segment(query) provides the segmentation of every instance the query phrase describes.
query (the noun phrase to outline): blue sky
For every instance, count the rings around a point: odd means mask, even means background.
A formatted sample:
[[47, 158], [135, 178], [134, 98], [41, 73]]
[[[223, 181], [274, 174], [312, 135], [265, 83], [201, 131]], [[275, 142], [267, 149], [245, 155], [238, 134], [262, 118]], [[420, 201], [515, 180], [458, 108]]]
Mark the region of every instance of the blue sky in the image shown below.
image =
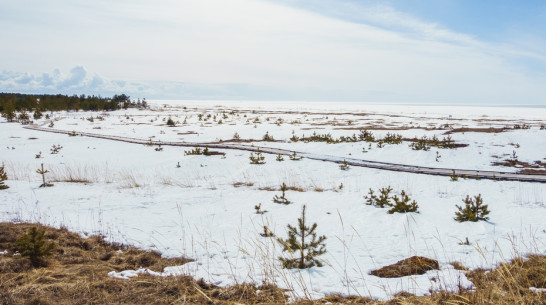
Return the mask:
[[9, 92], [87, 94], [109, 95], [119, 93], [152, 99], [300, 100], [309, 101], [358, 101], [383, 103], [518, 104], [546, 105], [546, 1], [468, 0], [422, 0], [418, 1], [336, 0], [160, 0], [152, 2], [143, 0], [97, 1], [39, 0], [15, 1], [0, 2], [0, 41], [0, 91]]

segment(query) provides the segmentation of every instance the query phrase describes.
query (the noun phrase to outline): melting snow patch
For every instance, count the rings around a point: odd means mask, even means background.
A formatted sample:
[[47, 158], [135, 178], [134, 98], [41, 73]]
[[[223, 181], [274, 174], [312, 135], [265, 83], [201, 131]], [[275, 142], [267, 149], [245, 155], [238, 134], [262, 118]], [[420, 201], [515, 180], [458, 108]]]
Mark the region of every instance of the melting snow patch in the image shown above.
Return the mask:
[[107, 276], [121, 279], [128, 279], [134, 277], [136, 277], [141, 274], [146, 274], [154, 276], [177, 276], [183, 274], [181, 266], [174, 266], [170, 267], [166, 267], [163, 272], [156, 272], [146, 268], [141, 268], [137, 270], [124, 270], [120, 272], [110, 271]]
[[8, 254], [8, 250], [4, 250], [6, 251], [0, 251], [0, 255], [7, 255]]
[[546, 288], [542, 288], [530, 287], [529, 289], [532, 291], [539, 293], [546, 292]]

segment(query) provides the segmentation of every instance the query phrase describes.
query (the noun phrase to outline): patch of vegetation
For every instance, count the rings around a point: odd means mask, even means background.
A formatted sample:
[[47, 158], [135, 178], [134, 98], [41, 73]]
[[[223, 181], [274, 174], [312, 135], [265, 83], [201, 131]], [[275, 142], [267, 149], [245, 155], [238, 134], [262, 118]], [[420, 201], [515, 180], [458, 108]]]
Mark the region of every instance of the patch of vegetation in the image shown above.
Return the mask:
[[169, 117], [166, 123], [166, 125], [171, 127], [175, 127], [176, 125], [175, 121], [171, 119], [173, 118]]
[[0, 167], [0, 190], [8, 189], [10, 187], [4, 183], [8, 178], [7, 174], [5, 171], [5, 167], [3, 163], [2, 164]]
[[465, 199], [462, 199], [466, 206], [462, 207], [456, 204], [458, 210], [455, 214], [456, 216], [454, 219], [459, 222], [463, 222], [468, 221], [476, 222], [481, 220], [486, 221], [490, 218], [486, 216], [491, 212], [488, 210], [488, 206], [483, 204], [483, 200], [481, 197], [481, 193], [472, 199], [468, 194]]
[[287, 185], [283, 182], [283, 183], [280, 188], [280, 190], [282, 193], [282, 195], [280, 197], [276, 195], [274, 196], [273, 200], [275, 203], [287, 205], [291, 203], [291, 201], [290, 201], [286, 198], [285, 193], [288, 189]]
[[349, 165], [347, 161], [345, 160], [343, 160], [342, 164], [339, 166], [341, 170], [347, 170], [349, 169]]
[[[298, 218], [298, 226], [296, 227], [288, 225], [288, 238], [284, 239], [278, 238], [278, 242], [283, 246], [283, 252], [287, 251], [291, 254], [289, 258], [283, 257], [278, 257], [282, 264], [283, 268], [291, 269], [295, 268], [302, 269], [310, 268], [316, 266], [322, 268], [323, 264], [317, 257], [325, 253], [326, 253], [325, 244], [326, 236], [317, 236], [315, 231], [317, 227], [316, 223], [310, 226], [307, 226], [306, 221], [306, 206], [304, 205], [302, 209], [302, 214], [301, 218]], [[299, 254], [294, 255], [295, 252], [299, 252]]]
[[455, 170], [452, 170], [452, 174], [449, 176], [452, 182], [453, 181], [458, 181], [458, 177], [459, 179], [458, 174], [457, 176]]
[[444, 149], [452, 149], [457, 147], [454, 140], [449, 135], [441, 140], [438, 139], [436, 135], [431, 138], [426, 137], [428, 136], [424, 136], [420, 138], [415, 137], [411, 142], [409, 146], [414, 150], [421, 150], [428, 151], [432, 147], [436, 147]]
[[298, 161], [302, 159], [303, 158], [302, 156], [298, 156], [296, 152], [294, 150], [293, 153], [290, 155], [289, 156], [290, 160], [294, 161]]
[[63, 147], [59, 144], [60, 145], [52, 145], [51, 149], [50, 150], [51, 154], [58, 154]]
[[45, 174], [49, 172], [46, 168], [45, 170], [44, 167], [43, 163], [41, 163], [41, 167], [35, 171], [42, 176], [43, 183], [39, 186], [42, 187], [50, 187], [54, 185], [50, 183], [47, 183], [45, 178]]
[[431, 270], [439, 270], [439, 264], [437, 260], [419, 256], [412, 256], [412, 257], [399, 261], [394, 264], [382, 267], [382, 268], [371, 271], [370, 274], [376, 276], [383, 278], [395, 278], [412, 275], [420, 275], [425, 273]]
[[272, 137], [274, 136], [269, 135], [268, 131], [267, 130], [262, 139], [264, 141], [270, 142], [274, 142], [276, 140]]
[[53, 242], [47, 242], [45, 239], [45, 229], [38, 229], [35, 225], [28, 230], [28, 231], [18, 238], [16, 242], [17, 248], [21, 256], [28, 258], [33, 266], [37, 267], [45, 265], [44, 258], [52, 255], [55, 246]]
[[254, 206], [254, 208], [256, 212], [256, 214], [258, 214], [262, 215], [266, 213], [267, 212], [269, 211], [265, 210], [262, 210], [261, 207], [261, 203], [258, 203], [260, 204]]
[[262, 152], [258, 149], [259, 150], [255, 153], [257, 154], [255, 156], [254, 153], [251, 153], [249, 158], [251, 164], [256, 164], [258, 165], [265, 164], [265, 156], [263, 156]]
[[380, 195], [376, 196], [374, 191], [370, 187], [368, 195], [364, 196], [367, 205], [372, 205], [381, 208], [391, 207], [388, 211], [389, 214], [400, 213], [406, 213], [413, 212], [418, 213], [418, 205], [415, 200], [411, 200], [404, 190], [400, 191], [400, 196], [396, 195], [391, 195], [392, 189], [389, 185], [388, 187], [379, 189], [379, 194]]

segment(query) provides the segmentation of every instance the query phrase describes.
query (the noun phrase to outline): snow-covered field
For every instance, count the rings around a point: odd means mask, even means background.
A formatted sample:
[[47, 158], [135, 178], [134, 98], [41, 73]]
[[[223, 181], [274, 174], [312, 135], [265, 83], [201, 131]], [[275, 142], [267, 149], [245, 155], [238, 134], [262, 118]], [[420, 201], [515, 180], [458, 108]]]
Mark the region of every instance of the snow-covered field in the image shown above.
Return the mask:
[[[0, 119], [0, 162], [5, 163], [10, 189], [0, 191], [0, 221], [32, 221], [65, 226], [83, 234], [105, 234], [109, 239], [159, 251], [168, 256], [183, 256], [195, 259], [193, 263], [167, 270], [168, 274], [180, 272], [220, 285], [244, 282], [271, 282], [293, 290], [293, 297], [317, 297], [337, 293], [386, 298], [402, 290], [425, 295], [429, 290], [471, 285], [462, 274], [449, 264], [456, 261], [470, 268], [492, 266], [517, 254], [546, 253], [546, 184], [464, 179], [452, 182], [449, 178], [354, 167], [342, 171], [336, 163], [309, 160], [276, 162], [274, 155], [266, 155], [266, 165], [250, 165], [248, 151], [225, 150], [225, 156], [185, 156], [185, 147], [163, 146], [163, 151], [155, 151], [157, 147], [29, 130]], [[519, 161], [530, 163], [537, 161], [546, 162], [546, 129], [546, 108], [461, 107], [308, 103], [282, 103], [155, 101], [149, 110], [130, 109], [106, 113], [90, 112], [52, 113], [53, 129], [121, 136], [148, 140], [208, 143], [232, 139], [236, 133], [243, 139], [261, 140], [267, 131], [277, 142], [249, 142], [244, 145], [276, 147], [301, 152], [436, 167], [515, 172], [518, 168], [493, 166], [492, 162], [509, 159], [515, 152]], [[326, 266], [302, 270], [283, 270], [277, 258], [284, 254], [275, 239], [261, 236], [265, 224], [278, 236], [286, 238], [286, 224], [296, 224], [305, 203], [308, 221], [318, 223], [317, 234], [326, 236], [327, 253], [321, 256]], [[358, 142], [332, 144], [313, 142], [292, 142], [289, 138], [331, 133], [334, 138], [349, 137], [366, 128], [378, 138], [394, 132], [406, 138], [437, 136], [441, 140], [450, 129], [463, 128], [510, 128], [498, 133], [464, 132], [449, 134], [454, 141], [469, 146], [453, 149], [412, 150], [407, 142], [379, 147], [374, 143]], [[414, 255], [430, 257], [440, 261], [441, 270], [422, 275], [395, 279], [382, 279], [369, 275], [370, 271]], [[388, 186], [397, 192], [404, 190], [418, 203], [420, 213], [387, 214], [386, 210], [366, 205], [363, 197], [370, 190]], [[479, 193], [491, 210], [489, 222], [458, 223], [452, 217], [465, 196]], [[272, 199], [283, 182], [297, 190], [286, 191], [291, 205], [277, 205]], [[54, 187], [40, 188], [41, 178], [36, 172], [42, 162], [49, 171], [45, 177], [54, 183]], [[34, 123], [47, 128], [51, 121], [44, 118]], [[62, 145], [58, 154], [50, 154], [51, 145]], [[174, 128], [165, 125], [169, 117], [178, 123]], [[266, 214], [256, 214], [254, 206], [260, 204]], [[514, 125], [530, 127], [514, 129]]]

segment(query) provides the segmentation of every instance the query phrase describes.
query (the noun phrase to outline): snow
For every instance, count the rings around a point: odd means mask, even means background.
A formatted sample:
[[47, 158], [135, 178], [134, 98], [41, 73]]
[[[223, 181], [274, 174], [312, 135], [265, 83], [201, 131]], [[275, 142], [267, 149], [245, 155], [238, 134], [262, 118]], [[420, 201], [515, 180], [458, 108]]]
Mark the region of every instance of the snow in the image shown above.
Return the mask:
[[[247, 151], [225, 150], [226, 156], [185, 156], [183, 151], [191, 148], [166, 146], [160, 153], [148, 146], [93, 138], [50, 133], [24, 129], [21, 125], [0, 121], [0, 160], [6, 167], [9, 189], [0, 191], [0, 221], [36, 221], [56, 226], [62, 225], [83, 234], [102, 234], [111, 240], [159, 251], [168, 256], [182, 256], [194, 259], [192, 263], [154, 271], [145, 269], [110, 272], [109, 277], [128, 278], [144, 273], [163, 276], [185, 274], [222, 286], [245, 282], [270, 282], [292, 290], [291, 296], [316, 298], [335, 293], [358, 295], [386, 299], [400, 291], [421, 294], [440, 289], [456, 290], [460, 287], [472, 287], [463, 272], [455, 270], [449, 263], [458, 261], [468, 268], [491, 267], [518, 254], [546, 252], [545, 184], [465, 179], [454, 182], [448, 178], [355, 167], [340, 171], [339, 164], [310, 160], [276, 162], [274, 155], [266, 155], [266, 165], [250, 165]], [[230, 139], [236, 131], [243, 139], [259, 139], [267, 132], [280, 142], [259, 142], [247, 145], [277, 147], [307, 153], [436, 167], [512, 171], [517, 169], [492, 166], [492, 162], [515, 150], [521, 161], [532, 162], [546, 159], [546, 130], [539, 130], [546, 117], [545, 108], [445, 107], [310, 103], [273, 103], [157, 101], [151, 110], [130, 109], [107, 113], [85, 112], [55, 113], [54, 129], [166, 141], [205, 142]], [[337, 144], [290, 142], [292, 134], [330, 133], [335, 137], [351, 135], [359, 131], [339, 129], [377, 124], [397, 126], [419, 126], [423, 128], [391, 131], [407, 137], [436, 135], [441, 138], [446, 130], [424, 128], [451, 124], [455, 127], [502, 127], [528, 123], [531, 129], [513, 129], [500, 133], [454, 133], [451, 137], [469, 147], [449, 150], [412, 151], [407, 144], [389, 145], [362, 153], [363, 142]], [[276, 258], [284, 254], [274, 238], [260, 237], [265, 224], [278, 236], [286, 237], [286, 224], [296, 224], [303, 204], [307, 205], [307, 219], [318, 224], [317, 233], [327, 237], [324, 267], [305, 270], [283, 270]], [[404, 190], [418, 202], [420, 213], [388, 215], [384, 209], [365, 205], [363, 197], [370, 190], [390, 186], [397, 192]], [[423, 275], [384, 280], [370, 275], [370, 271], [414, 255], [438, 259], [441, 268]], [[459, 223], [453, 220], [456, 204], [461, 206], [463, 197], [479, 194], [491, 210], [489, 222]], [[286, 206], [273, 203], [272, 199], [283, 182], [303, 191], [287, 191], [286, 197], [294, 203]], [[42, 162], [49, 171], [45, 179], [81, 181], [77, 183], [53, 181], [54, 187], [39, 188], [41, 177], [35, 172]], [[197, 113], [216, 115], [224, 123], [198, 121]], [[164, 121], [170, 116], [181, 123], [186, 118], [188, 124], [167, 128]], [[52, 144], [64, 146], [58, 154], [49, 154]], [[254, 206], [260, 203], [267, 214], [255, 214]], [[371, 130], [377, 136], [385, 135], [389, 130]], [[47, 126], [50, 122], [42, 118], [37, 124]], [[442, 155], [439, 163], [435, 161], [436, 151]], [[278, 126], [274, 123], [279, 117], [284, 121]], [[42, 158], [34, 158], [41, 150]], [[302, 124], [290, 124], [298, 119]]]
[[537, 293], [541, 293], [546, 292], [546, 288], [542, 288], [530, 287], [529, 289]]

